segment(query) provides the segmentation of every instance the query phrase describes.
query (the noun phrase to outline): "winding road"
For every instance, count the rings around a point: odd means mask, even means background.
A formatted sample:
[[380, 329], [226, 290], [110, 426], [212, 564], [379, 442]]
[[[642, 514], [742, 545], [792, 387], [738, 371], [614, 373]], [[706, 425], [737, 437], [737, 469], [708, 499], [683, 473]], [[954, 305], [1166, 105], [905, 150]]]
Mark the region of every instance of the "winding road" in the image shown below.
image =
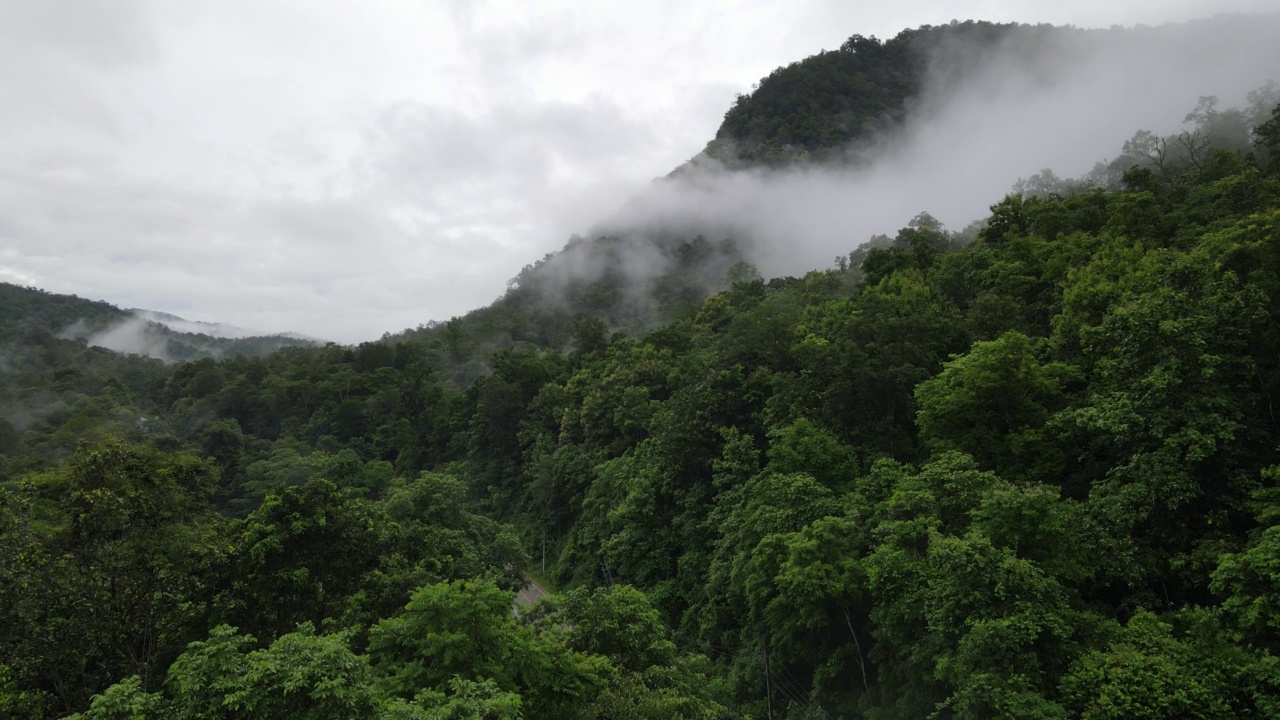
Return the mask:
[[525, 579], [527, 583], [517, 594], [514, 599], [515, 606], [527, 608], [531, 606], [541, 599], [549, 594], [536, 580], [525, 574]]

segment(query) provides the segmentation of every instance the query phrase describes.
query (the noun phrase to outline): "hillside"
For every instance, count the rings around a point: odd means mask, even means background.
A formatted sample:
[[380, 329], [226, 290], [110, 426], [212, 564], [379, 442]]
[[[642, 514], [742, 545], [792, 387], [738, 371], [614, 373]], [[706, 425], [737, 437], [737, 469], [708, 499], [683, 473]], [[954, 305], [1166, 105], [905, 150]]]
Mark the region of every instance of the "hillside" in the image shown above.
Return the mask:
[[[1263, 87], [1239, 110], [1202, 101], [1176, 135], [1137, 134], [1085, 179], [1039, 175], [993, 203], [980, 225], [959, 234], [921, 213], [890, 237], [856, 238], [832, 266], [792, 277], [761, 278], [736, 243], [663, 232], [582, 239], [524, 272], [500, 301], [464, 317], [353, 347], [289, 347], [266, 355], [166, 364], [55, 338], [52, 331], [81, 308], [73, 299], [29, 297], [30, 318], [9, 321], [26, 354], [3, 365], [5, 412], [31, 415], [0, 426], [0, 715], [17, 717], [616, 718], [1271, 718], [1280, 713], [1280, 420], [1280, 96]], [[864, 103], [834, 87], [764, 83], [745, 104], [762, 118], [752, 162], [801, 162], [791, 109], [821, 97], [817, 116], [883, 116], [915, 91], [891, 78]], [[512, 611], [526, 572], [557, 593], [530, 610]], [[837, 122], [802, 145], [810, 159], [845, 142]], [[981, 37], [1050, 30], [957, 24]], [[906, 50], [854, 36], [853, 56]], [[112, 307], [85, 305], [87, 322], [113, 322]], [[882, 63], [859, 59], [850, 72], [871, 78]]]
[[890, 139], [931, 91], [935, 93], [982, 69], [996, 54], [1031, 61], [1053, 54], [1051, 48], [1087, 31], [1047, 26], [968, 22], [906, 30], [889, 40], [853, 35], [838, 50], [826, 51], [780, 68], [761, 80], [750, 94], [739, 95], [703, 154], [734, 168], [819, 162], [856, 161], [876, 153], [876, 144]]
[[0, 400], [0, 480], [69, 457], [81, 440], [112, 436], [138, 438], [159, 432], [175, 432], [164, 409], [156, 402], [156, 394], [172, 372], [164, 363], [262, 356], [287, 347], [314, 347], [317, 342], [282, 336], [227, 338], [175, 331], [165, 325], [107, 303], [0, 283]]
[[[727, 228], [687, 228], [658, 221], [648, 226], [572, 240], [562, 249], [527, 267], [509, 283], [509, 292], [491, 305], [446, 322], [438, 322], [383, 338], [390, 342], [409, 340], [433, 346], [439, 359], [463, 385], [490, 371], [486, 359], [492, 352], [524, 342], [543, 348], [568, 349], [587, 340], [574, 337], [588, 328], [591, 333], [640, 335], [695, 309], [705, 297], [728, 288], [733, 282], [758, 274], [739, 239]], [[822, 53], [773, 72], [749, 95], [740, 96], [705, 152], [731, 170], [758, 165], [845, 159], [859, 141], [870, 142], [905, 120], [934, 65], [979, 64], [979, 59], [1017, 38], [1031, 52], [1040, 36], [1068, 30], [974, 22], [906, 31], [888, 42], [854, 35], [839, 51]]]
[[[8, 310], [0, 321], [0, 343], [12, 343], [15, 339], [49, 335], [62, 339], [82, 340], [91, 345], [128, 354], [140, 355], [169, 362], [180, 362], [208, 358], [252, 357], [264, 355], [286, 347], [305, 347], [323, 344], [319, 341], [285, 334], [254, 336], [243, 332], [228, 337], [217, 324], [192, 322], [169, 314], [143, 310], [124, 310], [104, 302], [51, 293], [33, 288], [0, 283], [0, 304]], [[173, 327], [188, 327], [198, 330], [194, 332], [177, 330]]]
[[674, 233], [574, 238], [562, 250], [526, 267], [508, 283], [508, 292], [490, 305], [445, 322], [435, 322], [381, 338], [385, 343], [410, 342], [424, 345], [461, 387], [492, 371], [488, 358], [495, 352], [523, 344], [554, 350], [583, 350], [606, 343], [610, 336], [639, 335], [696, 309], [705, 296], [728, 287], [738, 277], [759, 274], [747, 264], [732, 237], [713, 242], [700, 235], [685, 237]]
[[[1077, 133], [1052, 131], [1082, 109], [1049, 103], [1056, 91], [1085, 102], [1124, 103], [1124, 84], [1160, 76], [1153, 58], [1177, 57], [1209, 36], [1237, 36], [1244, 45], [1264, 41], [1280, 19], [1224, 16], [1182, 25], [1096, 30], [969, 21], [907, 30], [886, 41], [854, 34], [838, 49], [817, 54], [773, 71], [731, 106], [704, 151], [639, 193], [616, 212], [605, 207], [595, 228], [511, 278], [508, 292], [489, 306], [446, 321], [442, 319], [384, 338], [422, 343], [461, 387], [491, 370], [490, 354], [522, 343], [565, 351], [575, 346], [574, 333], [637, 336], [669, 322], [738, 279], [758, 273], [767, 279], [822, 266], [924, 211], [957, 213], [946, 195], [970, 195], [962, 221], [977, 220], [991, 199], [956, 187], [970, 164], [996, 197], [1019, 181], [1019, 192], [1057, 192], [1071, 186], [1121, 189], [1124, 171], [1164, 154], [1171, 163], [1187, 151], [1180, 136], [1165, 137], [1126, 123], [1110, 129], [1110, 139], [1087, 176], [1065, 180], [1010, 157], [995, 163], [1009, 134], [1040, 145], [1068, 144]], [[1195, 93], [1160, 127], [1174, 127], [1183, 113], [1214, 114], [1214, 123], [1201, 124], [1211, 137], [1188, 137], [1184, 140], [1245, 153], [1252, 147], [1249, 131], [1269, 114], [1272, 91], [1264, 88], [1245, 104], [1240, 76], [1259, 77], [1259, 70], [1234, 67], [1228, 86], [1242, 107], [1229, 111], [1215, 103], [1195, 108]], [[1118, 70], [1104, 80], [1118, 87], [1101, 94], [1084, 91], [1109, 62], [1142, 67], [1131, 76]], [[1012, 122], [1006, 133], [971, 141], [975, 149], [957, 152], [975, 125], [997, 125]], [[1207, 71], [1184, 71], [1178, 80], [1198, 90], [1224, 85], [1224, 78], [1206, 80]], [[1001, 118], [1021, 104], [1056, 108], [1062, 118], [1019, 112], [1015, 121]], [[986, 164], [1019, 168], [1024, 175], [993, 176]], [[1081, 126], [1100, 125], [1108, 110], [1081, 115]], [[946, 112], [965, 114], [967, 121], [949, 126]], [[970, 239], [977, 226], [961, 233]]]

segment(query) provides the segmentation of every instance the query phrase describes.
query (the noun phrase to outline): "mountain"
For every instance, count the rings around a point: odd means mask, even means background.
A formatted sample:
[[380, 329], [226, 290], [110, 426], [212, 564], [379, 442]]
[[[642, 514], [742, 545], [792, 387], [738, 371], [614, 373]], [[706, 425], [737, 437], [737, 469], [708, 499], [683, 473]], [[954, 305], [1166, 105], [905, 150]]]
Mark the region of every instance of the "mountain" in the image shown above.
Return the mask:
[[[464, 385], [491, 370], [486, 359], [496, 350], [526, 342], [544, 348], [566, 349], [592, 342], [580, 333], [639, 335], [695, 310], [706, 297], [759, 274], [732, 228], [691, 228], [658, 219], [646, 226], [609, 229], [588, 238], [574, 237], [560, 252], [549, 254], [510, 280], [508, 293], [490, 305], [446, 322], [437, 322], [383, 337], [384, 342], [414, 341], [427, 344]], [[856, 140], [868, 140], [903, 123], [933, 64], [941, 60], [969, 62], [1001, 45], [1011, 35], [1041, 35], [1065, 30], [973, 22], [905, 32], [887, 43], [855, 35], [838, 51], [820, 54], [771, 73], [750, 95], [739, 96], [707, 150], [668, 176], [668, 181], [712, 158], [718, 170], [731, 172], [759, 165], [812, 162], [845, 158]], [[1026, 36], [1023, 40], [1030, 48], [1035, 39]]]
[[1060, 45], [1088, 32], [1046, 25], [1035, 26], [968, 21], [906, 30], [888, 41], [854, 34], [838, 50], [826, 51], [778, 69], [760, 81], [750, 94], [739, 95], [705, 150], [693, 163], [709, 157], [731, 168], [822, 162], [855, 162], [876, 153], [875, 143], [891, 138], [924, 100], [925, 93], [961, 83], [966, 73], [977, 74], [999, 54], [1002, 61], [1035, 61], [1052, 54]]
[[[1280, 93], [1271, 85], [1235, 109], [1206, 96], [1172, 135], [1140, 131], [1081, 179], [1042, 173], [995, 197], [980, 224], [955, 233], [924, 212], [819, 269], [766, 280], [743, 260], [749, 245], [655, 222], [579, 240], [523, 272], [501, 300], [461, 318], [355, 346], [287, 347], [268, 354], [167, 364], [56, 337], [68, 322], [109, 329], [123, 311], [73, 298], [7, 288], [0, 361], [0, 715], [17, 717], [632, 718], [1274, 718], [1280, 708], [1280, 421]], [[840, 122], [806, 140], [789, 117], [914, 116], [920, 94], [823, 89], [783, 84], [745, 147], [731, 178], [823, 167]], [[959, 31], [984, 37], [1055, 37], [1054, 32], [958, 23]], [[550, 595], [530, 610], [512, 604], [528, 574]], [[884, 44], [854, 38], [852, 51], [875, 57]], [[865, 80], [889, 65], [853, 65]], [[808, 97], [818, 110], [793, 115]]]
[[426, 345], [461, 386], [491, 371], [488, 359], [494, 352], [523, 344], [562, 351], [605, 343], [610, 336], [638, 335], [695, 310], [707, 294], [727, 288], [736, 279], [757, 275], [731, 237], [712, 241], [700, 235], [684, 236], [672, 233], [633, 234], [571, 239], [564, 249], [530, 265], [508, 283], [508, 291], [491, 305], [444, 322], [435, 322], [381, 338], [385, 343], [412, 342]]
[[254, 331], [223, 323], [199, 321], [191, 321], [181, 317], [167, 313], [151, 310], [132, 308], [125, 311], [130, 314], [148, 321], [161, 324], [175, 331], [230, 339], [248, 337], [255, 335]]
[[[1158, 64], [1186, 55], [1186, 47], [1203, 47], [1207, 53], [1224, 53], [1224, 49], [1263, 43], [1280, 28], [1280, 14], [1250, 16], [1228, 14], [1180, 24], [1102, 29], [965, 21], [905, 30], [887, 41], [855, 34], [835, 50], [821, 52], [773, 71], [746, 94], [739, 95], [704, 151], [675, 172], [712, 163], [729, 169], [774, 168], [796, 165], [859, 166], [884, 155], [909, 126], [937, 121], [931, 115], [952, 109], [960, 93], [973, 93], [998, 108], [1000, 95], [1010, 92], [1034, 102], [1036, 92], [1064, 86], [1079, 69], [1110, 66], [1120, 83], [1143, 85], [1160, 76]], [[1220, 76], [1208, 87], [1198, 72], [1212, 73], [1213, 56], [1188, 62], [1186, 76], [1169, 81], [1199, 88], [1206, 94], [1240, 90], [1237, 78]], [[1232, 59], [1230, 73], [1251, 77], [1244, 90], [1265, 83], [1275, 71], [1276, 53], [1252, 57], [1263, 66], [1248, 68], [1248, 60]], [[1116, 99], [1152, 102], [1157, 95], [1120, 92]]]
[[[637, 336], [671, 321], [732, 284], [729, 275], [777, 277], [821, 267], [938, 204], [939, 216], [978, 220], [992, 200], [1020, 181], [1013, 168], [1029, 176], [1019, 190], [1047, 192], [1063, 189], [1063, 181], [1018, 158], [1018, 147], [1070, 147], [1075, 138], [1089, 139], [1099, 164], [1075, 185], [1120, 189], [1125, 170], [1146, 160], [1163, 139], [1166, 155], [1185, 152], [1179, 137], [1147, 132], [1123, 139], [1144, 126], [1127, 124], [1126, 117], [1175, 122], [1189, 110], [1215, 120], [1202, 126], [1215, 147], [1247, 152], [1252, 142], [1249, 132], [1270, 109], [1267, 91], [1234, 112], [1194, 107], [1196, 94], [1163, 111], [1186, 90], [1155, 92], [1148, 88], [1185, 86], [1206, 93], [1218, 88], [1243, 102], [1246, 90], [1266, 80], [1268, 64], [1222, 52], [1225, 46], [1255, 47], [1280, 28], [1278, 17], [1222, 17], [1180, 25], [1100, 30], [966, 21], [907, 30], [886, 41], [854, 34], [837, 50], [825, 51], [775, 70], [729, 107], [715, 136], [698, 155], [641, 191], [619, 211], [604, 215], [590, 232], [523, 270], [510, 284], [510, 292], [484, 309], [388, 336], [386, 340], [422, 342], [463, 386], [491, 369], [487, 359], [493, 351], [523, 343], [564, 350], [575, 346], [574, 331], [598, 321], [604, 333]], [[1229, 56], [1229, 71], [1215, 73], [1209, 60], [1184, 59], [1186, 46]], [[969, 186], [990, 186], [992, 195], [970, 191]], [[1138, 110], [1122, 113], [1127, 97]], [[1002, 133], [983, 129], [1009, 125]], [[976, 225], [960, 233], [972, 238]]]
[[306, 347], [323, 343], [313, 339], [291, 334], [254, 335], [249, 331], [217, 323], [192, 322], [173, 315], [144, 310], [123, 310], [107, 303], [45, 292], [38, 289], [0, 283], [0, 304], [11, 310], [0, 322], [0, 343], [47, 334], [63, 339], [83, 341], [90, 345], [171, 362], [188, 361], [207, 357], [216, 358], [263, 355], [285, 347]]
[[285, 348], [316, 348], [318, 341], [279, 335], [231, 338], [177, 331], [155, 320], [204, 328], [171, 315], [121, 309], [109, 303], [0, 283], [0, 362], [0, 479], [68, 456], [81, 440], [112, 435], [125, 437], [176, 431], [156, 395], [172, 374], [168, 365], [195, 360], [260, 357]]

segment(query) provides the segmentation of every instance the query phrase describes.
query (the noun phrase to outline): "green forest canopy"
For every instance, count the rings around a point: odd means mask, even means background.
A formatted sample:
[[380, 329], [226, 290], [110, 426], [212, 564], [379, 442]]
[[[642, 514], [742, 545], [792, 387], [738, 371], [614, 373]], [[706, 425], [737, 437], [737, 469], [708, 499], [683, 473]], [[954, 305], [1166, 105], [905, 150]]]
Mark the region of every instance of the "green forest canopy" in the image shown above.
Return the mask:
[[[666, 324], [626, 336], [599, 315], [523, 312], [516, 293], [472, 319], [356, 347], [289, 348], [267, 355], [164, 365], [27, 329], [7, 333], [0, 393], [0, 716], [450, 718], [467, 717], [1266, 718], [1280, 716], [1280, 425], [1280, 105], [1247, 126], [1244, 146], [1217, 140], [1154, 160], [1138, 135], [1114, 170], [1114, 187], [1061, 186], [999, 200], [971, 243], [925, 217], [826, 270], [768, 281], [735, 264], [723, 291], [702, 299], [674, 280]], [[513, 614], [512, 597], [529, 571], [566, 590], [532, 609]], [[487, 374], [459, 372], [490, 345], [492, 326], [529, 330], [487, 357]], [[1231, 112], [1210, 104], [1189, 132], [1212, 133]], [[691, 238], [670, 249], [733, 255]]]

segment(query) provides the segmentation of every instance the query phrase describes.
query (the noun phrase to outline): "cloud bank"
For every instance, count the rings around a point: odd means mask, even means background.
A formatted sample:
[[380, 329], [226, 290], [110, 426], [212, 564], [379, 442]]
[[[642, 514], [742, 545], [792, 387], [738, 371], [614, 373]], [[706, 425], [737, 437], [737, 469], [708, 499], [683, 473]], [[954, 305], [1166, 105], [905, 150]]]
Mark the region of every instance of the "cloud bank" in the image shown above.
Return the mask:
[[713, 162], [657, 183], [598, 228], [600, 232], [651, 232], [655, 227], [686, 228], [686, 232], [730, 235], [748, 240], [751, 256], [766, 275], [798, 274], [827, 265], [876, 234], [892, 234], [924, 210], [956, 230], [986, 216], [989, 206], [1009, 192], [1015, 180], [1049, 168], [1064, 178], [1085, 175], [1097, 162], [1118, 156], [1125, 141], [1141, 128], [1171, 135], [1202, 96], [1219, 96], [1222, 107], [1243, 106], [1249, 92], [1280, 76], [1280, 15], [1224, 16], [1193, 24], [1078, 34], [1048, 47], [1031, 63], [1013, 49], [999, 52], [979, 66], [962, 73], [963, 83], [944, 87], [932, 82], [920, 108], [899, 135], [885, 140], [876, 159], [864, 166], [723, 172]]

